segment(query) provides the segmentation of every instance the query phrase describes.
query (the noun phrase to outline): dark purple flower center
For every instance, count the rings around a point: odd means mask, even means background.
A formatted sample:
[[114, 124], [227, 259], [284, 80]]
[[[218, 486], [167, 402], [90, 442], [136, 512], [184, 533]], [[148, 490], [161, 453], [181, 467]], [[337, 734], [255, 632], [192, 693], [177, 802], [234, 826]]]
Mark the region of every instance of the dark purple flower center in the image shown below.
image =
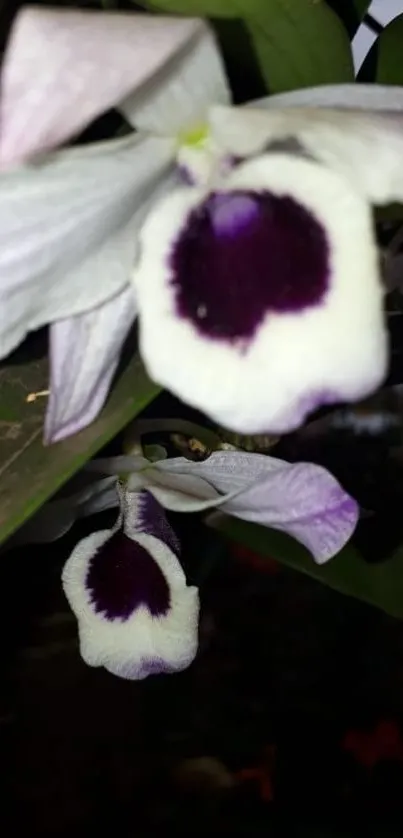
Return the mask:
[[150, 492], [142, 491], [140, 495], [139, 508], [139, 516], [138, 527], [140, 531], [146, 534], [152, 535], [165, 543], [172, 551], [177, 556], [179, 556], [180, 550], [180, 544], [176, 535], [168, 522], [163, 508]]
[[165, 616], [170, 606], [170, 590], [164, 575], [148, 551], [141, 545], [127, 537], [122, 531], [118, 531], [104, 544], [99, 549], [91, 560], [86, 579], [86, 584], [96, 611], [101, 612], [110, 620], [118, 619], [127, 620], [139, 606], [145, 606], [153, 617]]
[[314, 215], [291, 197], [280, 197], [269, 192], [235, 191], [227, 193], [214, 193], [201, 205], [192, 211], [174, 246], [171, 257], [172, 283], [175, 289], [178, 314], [193, 323], [201, 334], [217, 339], [231, 340], [252, 338], [267, 312], [295, 312], [321, 303], [329, 285], [329, 247], [325, 231]]

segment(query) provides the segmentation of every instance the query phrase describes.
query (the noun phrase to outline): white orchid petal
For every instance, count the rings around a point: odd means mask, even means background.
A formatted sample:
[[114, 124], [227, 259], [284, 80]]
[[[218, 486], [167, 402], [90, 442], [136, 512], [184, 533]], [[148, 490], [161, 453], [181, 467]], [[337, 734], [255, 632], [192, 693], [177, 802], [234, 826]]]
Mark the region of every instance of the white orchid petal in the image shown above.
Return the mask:
[[192, 38], [176, 56], [176, 60], [166, 64], [147, 85], [136, 91], [121, 105], [120, 109], [131, 123], [139, 129], [159, 135], [173, 135], [201, 124], [207, 119], [208, 110], [212, 102], [226, 104], [231, 101], [231, 94], [218, 48], [212, 33], [205, 23], [199, 21]]
[[45, 324], [87, 311], [117, 294], [127, 283], [137, 251], [137, 232], [151, 204], [172, 185], [174, 176], [171, 167], [173, 144], [168, 140], [145, 138], [138, 135], [120, 140], [70, 150], [45, 159], [38, 165], [3, 174], [0, 185], [0, 304], [3, 315], [0, 321], [0, 357], [4, 357], [18, 345], [28, 332]]
[[118, 104], [135, 90], [141, 91], [151, 83], [154, 90], [155, 75], [160, 81], [178, 65], [182, 66], [184, 50], [192, 51], [193, 41], [205, 27], [202, 21], [134, 14], [107, 14], [98, 11], [57, 9], [23, 8], [18, 14], [9, 39], [3, 65], [0, 116], [2, 128], [0, 140], [0, 162], [4, 165], [21, 161], [38, 152], [55, 147], [85, 126], [99, 114]]
[[372, 84], [355, 84], [323, 85], [317, 87], [300, 89], [286, 93], [273, 95], [250, 103], [250, 107], [266, 108], [309, 107], [323, 107], [347, 109], [358, 109], [388, 112], [403, 112], [403, 87]]
[[[130, 474], [127, 485], [129, 492], [137, 491], [141, 488], [145, 488], [152, 493], [159, 503], [167, 509], [178, 512], [198, 512], [213, 508], [221, 501], [219, 493], [203, 479], [193, 474], [173, 474], [169, 468], [166, 473], [157, 468], [149, 467], [143, 471]], [[161, 462], [172, 463], [172, 459]], [[159, 466], [159, 462], [154, 465]]]
[[136, 315], [136, 306], [133, 290], [129, 285], [114, 298], [84, 314], [54, 323], [51, 327], [50, 340], [51, 373], [50, 378], [50, 394], [45, 423], [45, 439], [50, 442], [56, 442], [82, 429], [96, 418], [105, 401], [112, 379], [117, 367], [122, 346], [129, 329]]
[[[297, 141], [306, 153], [347, 177], [353, 186], [373, 203], [382, 204], [403, 200], [403, 176], [401, 163], [403, 155], [403, 113], [384, 113], [373, 111], [289, 106], [281, 107], [270, 99], [253, 107], [237, 108], [213, 107], [210, 114], [211, 137], [225, 153], [239, 156], [261, 154], [267, 147], [284, 139]], [[403, 88], [401, 92], [403, 106]]]
[[[136, 532], [130, 537], [117, 526], [111, 530], [96, 532], [78, 544], [66, 564], [63, 573], [63, 585], [68, 601], [78, 620], [82, 658], [91, 666], [103, 666], [112, 673], [127, 679], [141, 679], [151, 674], [179, 671], [190, 665], [197, 651], [199, 601], [197, 588], [186, 586], [186, 579], [177, 557], [163, 540], [153, 535]], [[135, 494], [124, 500], [124, 521], [130, 514], [130, 505], [139, 502]]]
[[[160, 478], [163, 473], [166, 487], [164, 503], [169, 506], [168, 489], [171, 480], [175, 498], [182, 480], [184, 493], [190, 478], [220, 493], [221, 497], [216, 504], [222, 511], [245, 520], [284, 531], [304, 544], [318, 563], [323, 563], [339, 552], [354, 532], [358, 518], [358, 505], [340, 486], [334, 477], [322, 467], [308, 463], [291, 464], [275, 458], [253, 453], [227, 451], [214, 453], [205, 461], [197, 463], [181, 458], [160, 462], [152, 472], [155, 482], [152, 489], [153, 493], [159, 492]], [[205, 498], [205, 489], [201, 488], [200, 497]], [[199, 509], [207, 508], [202, 502]], [[181, 511], [188, 511], [184, 505]]]
[[[133, 275], [140, 317], [140, 348], [150, 376], [192, 406], [202, 410], [220, 424], [242, 433], [283, 433], [297, 428], [310, 412], [322, 404], [357, 400], [374, 390], [385, 377], [387, 360], [387, 337], [383, 319], [383, 296], [370, 207], [343, 176], [305, 157], [275, 152], [254, 158], [234, 169], [213, 194], [194, 188], [180, 190], [164, 199], [149, 215], [141, 232], [141, 256]], [[313, 293], [315, 275], [322, 291]], [[304, 287], [312, 297], [303, 298]]]

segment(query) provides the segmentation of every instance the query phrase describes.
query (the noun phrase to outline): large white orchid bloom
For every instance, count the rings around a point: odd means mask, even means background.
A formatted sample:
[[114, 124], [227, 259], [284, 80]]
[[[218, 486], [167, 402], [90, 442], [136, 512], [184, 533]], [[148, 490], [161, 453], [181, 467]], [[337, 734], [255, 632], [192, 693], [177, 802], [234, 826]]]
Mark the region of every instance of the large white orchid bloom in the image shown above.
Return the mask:
[[[221, 422], [240, 431], [284, 431], [297, 426], [315, 405], [362, 397], [378, 385], [386, 372], [387, 351], [378, 263], [370, 212], [370, 204], [402, 199], [403, 89], [356, 86], [322, 88], [273, 97], [250, 108], [229, 108], [229, 92], [218, 51], [207, 25], [197, 20], [26, 8], [18, 14], [4, 58], [0, 105], [0, 230], [0, 357], [6, 356], [30, 330], [51, 322], [51, 392], [46, 423], [47, 439], [59, 439], [90, 423], [103, 404], [128, 327], [139, 313], [141, 347], [148, 369], [156, 380]], [[110, 106], [120, 109], [139, 133], [109, 142], [53, 151]], [[205, 141], [178, 149], [178, 138], [204, 123]], [[185, 168], [193, 183], [180, 186], [176, 160]]]

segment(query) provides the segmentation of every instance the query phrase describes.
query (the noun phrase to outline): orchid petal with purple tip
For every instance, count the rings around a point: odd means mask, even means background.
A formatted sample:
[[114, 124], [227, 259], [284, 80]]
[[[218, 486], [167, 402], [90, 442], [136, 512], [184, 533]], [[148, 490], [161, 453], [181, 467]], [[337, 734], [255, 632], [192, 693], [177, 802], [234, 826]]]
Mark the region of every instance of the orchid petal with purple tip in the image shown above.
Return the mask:
[[214, 453], [204, 462], [193, 462], [181, 457], [169, 459], [151, 464], [141, 458], [122, 456], [93, 462], [92, 467], [101, 473], [128, 472], [128, 490], [136, 492], [143, 488], [152, 493], [165, 508], [178, 512], [207, 512], [216, 508], [228, 514], [269, 527], [285, 531], [305, 545], [318, 563], [322, 563], [337, 554], [352, 536], [358, 520], [359, 511], [356, 501], [346, 493], [335, 478], [323, 467], [310, 463], [291, 464], [282, 460], [261, 454], [237, 451], [222, 451]]
[[[128, 489], [138, 491], [140, 484], [151, 492], [165, 508], [178, 512], [208, 511], [217, 508], [221, 511], [239, 518], [284, 531], [305, 545], [317, 563], [323, 563], [338, 553], [351, 537], [357, 524], [359, 512], [357, 502], [345, 492], [337, 481], [326, 469], [311, 463], [291, 464], [275, 458], [255, 453], [224, 451], [213, 453], [207, 460], [198, 463], [181, 458], [170, 459], [145, 467], [138, 464], [129, 477]], [[135, 461], [133, 457], [118, 457], [112, 467], [119, 466], [124, 471], [130, 471], [130, 463]]]
[[67, 562], [63, 572], [63, 584], [66, 595], [79, 623], [80, 647], [82, 657], [91, 666], [102, 666], [120, 677], [136, 680], [155, 674], [180, 671], [190, 665], [197, 651], [199, 601], [197, 588], [187, 586], [186, 579], [178, 558], [179, 544], [166, 519], [163, 510], [154, 498], [146, 492], [127, 493], [123, 488], [120, 492], [121, 512], [114, 529], [96, 532], [79, 542]]

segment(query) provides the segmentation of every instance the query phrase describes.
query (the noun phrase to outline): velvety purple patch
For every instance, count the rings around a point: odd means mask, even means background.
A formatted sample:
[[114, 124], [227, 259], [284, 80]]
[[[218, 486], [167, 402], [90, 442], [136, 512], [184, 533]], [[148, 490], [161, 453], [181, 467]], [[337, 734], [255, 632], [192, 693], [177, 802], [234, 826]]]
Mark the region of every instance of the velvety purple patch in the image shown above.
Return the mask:
[[150, 554], [144, 547], [127, 537], [122, 531], [117, 531], [105, 544], [101, 546], [91, 561], [87, 575], [86, 584], [96, 611], [101, 612], [110, 620], [118, 619], [127, 620], [139, 606], [145, 606], [153, 617], [165, 616], [170, 606], [170, 590], [164, 575]]
[[163, 508], [150, 492], [142, 491], [140, 495], [139, 504], [139, 518], [138, 527], [141, 532], [155, 537], [164, 542], [177, 557], [180, 553], [180, 543], [176, 535], [168, 522]]
[[295, 312], [321, 303], [329, 285], [329, 247], [325, 230], [313, 215], [291, 197], [279, 197], [268, 192], [236, 191], [227, 193], [214, 193], [202, 204], [192, 211], [174, 246], [171, 257], [172, 283], [175, 289], [178, 314], [193, 323], [201, 334], [221, 340], [251, 339], [267, 312]]

